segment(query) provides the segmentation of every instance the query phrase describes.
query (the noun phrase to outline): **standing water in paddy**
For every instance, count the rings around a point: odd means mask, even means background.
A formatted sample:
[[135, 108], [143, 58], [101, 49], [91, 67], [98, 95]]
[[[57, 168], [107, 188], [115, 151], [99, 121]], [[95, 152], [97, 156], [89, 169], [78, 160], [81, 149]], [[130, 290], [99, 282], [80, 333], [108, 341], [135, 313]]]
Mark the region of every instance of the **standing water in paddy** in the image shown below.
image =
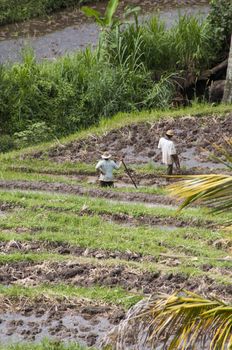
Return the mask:
[[[72, 11], [65, 11], [62, 16], [62, 12], [54, 16], [48, 20], [33, 20], [15, 25], [14, 24], [3, 26], [0, 30], [0, 63], [21, 61], [21, 50], [26, 46], [32, 47], [35, 53], [37, 60], [52, 59], [63, 55], [67, 53], [71, 53], [81, 49], [82, 50], [89, 46], [96, 47], [100, 31], [98, 26], [94, 23], [92, 23], [78, 10]], [[163, 5], [158, 13], [156, 8], [154, 8], [154, 4], [138, 4], [143, 8], [143, 13], [140, 18], [141, 21], [145, 20], [150, 16], [159, 13], [160, 18], [165, 21], [167, 27], [173, 25], [178, 18], [179, 14], [190, 14], [204, 16], [209, 12], [209, 6], [203, 3], [190, 5], [184, 4], [181, 8], [167, 4], [167, 8]], [[96, 7], [103, 9], [104, 3], [97, 3]]]

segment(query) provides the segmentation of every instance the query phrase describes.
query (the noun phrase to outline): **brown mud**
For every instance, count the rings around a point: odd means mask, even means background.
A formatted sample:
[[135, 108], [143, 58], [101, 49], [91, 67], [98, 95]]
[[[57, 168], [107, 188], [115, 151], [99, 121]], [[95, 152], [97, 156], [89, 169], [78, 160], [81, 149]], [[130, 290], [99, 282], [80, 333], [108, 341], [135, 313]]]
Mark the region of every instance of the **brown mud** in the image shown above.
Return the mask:
[[[32, 252], [39, 253], [48, 252], [54, 254], [66, 255], [72, 257], [77, 257], [94, 258], [99, 260], [110, 259], [118, 259], [126, 261], [145, 262], [152, 262], [172, 265], [173, 260], [173, 267], [181, 263], [176, 260], [179, 259], [195, 259], [195, 257], [184, 255], [179, 255], [161, 254], [157, 256], [149, 255], [144, 255], [138, 252], [133, 252], [129, 250], [123, 251], [99, 249], [88, 247], [72, 246], [67, 243], [42, 241], [23, 241], [17, 240], [6, 241], [0, 242], [0, 254], [8, 254], [18, 252], [25, 254]], [[226, 251], [230, 251], [232, 247], [232, 241], [229, 239], [217, 239], [215, 240], [209, 240], [208, 244], [217, 249]], [[19, 228], [15, 230], [18, 234], [28, 232], [30, 231], [24, 228]], [[4, 230], [3, 228], [2, 232], [8, 232], [11, 230]], [[228, 260], [223, 258], [217, 260]]]
[[[34, 263], [24, 261], [0, 266], [0, 284], [7, 285], [15, 284], [23, 286], [37, 286], [41, 284], [48, 283], [52, 285], [61, 284], [66, 284], [80, 287], [91, 287], [97, 285], [109, 287], [115, 287], [119, 286], [128, 291], [132, 291], [136, 293], [151, 294], [163, 292], [167, 293], [171, 293], [175, 290], [181, 289], [185, 289], [196, 292], [200, 294], [205, 293], [209, 294], [214, 293], [219, 297], [226, 299], [231, 298], [232, 289], [232, 285], [221, 285], [217, 283], [211, 278], [204, 276], [201, 278], [192, 278], [182, 273], [172, 273], [164, 274], [159, 271], [149, 272], [130, 268], [124, 265], [106, 266], [103, 260], [102, 265], [87, 263], [83, 264], [74, 262], [54, 262]], [[229, 276], [232, 272], [224, 268], [221, 272]], [[169, 258], [166, 265], [170, 264]], [[215, 269], [211, 266], [212, 272]]]
[[[222, 145], [226, 136], [230, 137], [232, 132], [232, 113], [227, 113], [225, 117], [216, 116], [196, 117], [188, 116], [176, 119], [171, 118], [155, 122], [131, 124], [131, 125], [110, 131], [102, 136], [97, 136], [93, 135], [89, 138], [72, 142], [68, 144], [51, 148], [48, 154], [49, 159], [59, 163], [64, 162], [83, 162], [92, 163], [98, 160], [102, 152], [108, 151], [117, 156], [122, 155], [127, 163], [138, 164], [145, 164], [153, 161], [155, 165], [160, 165], [160, 156], [157, 147], [159, 139], [164, 134], [167, 129], [173, 129], [175, 133], [175, 139], [180, 157], [181, 165], [191, 169], [200, 167], [207, 172], [211, 171], [215, 168], [223, 168], [222, 164], [216, 163], [209, 159], [209, 152], [213, 151], [212, 144], [216, 143]], [[36, 153], [30, 156], [37, 158], [43, 158], [43, 153]]]
[[[101, 340], [125, 318], [125, 311], [121, 308], [73, 298], [60, 299], [53, 297], [41, 296], [36, 298], [14, 297], [1, 297], [0, 308], [0, 335], [2, 344], [23, 341], [40, 341], [45, 337], [56, 340], [75, 341], [90, 346], [94, 345], [101, 348]], [[205, 275], [201, 278], [191, 278], [181, 273], [172, 273], [164, 274], [158, 271], [148, 272], [130, 268], [121, 264], [107, 267], [103, 260], [102, 264], [95, 264], [87, 263], [83, 264], [72, 262], [49, 262], [39, 263], [25, 262], [11, 263], [0, 266], [0, 284], [7, 286], [16, 284], [22, 286], [38, 286], [42, 283], [49, 283], [51, 287], [57, 284], [80, 286], [91, 288], [97, 285], [109, 287], [120, 287], [135, 294], [152, 294], [156, 295], [161, 292], [171, 293], [175, 290], [185, 289], [202, 294], [215, 295], [225, 300], [230, 300], [232, 293], [231, 285], [221, 285]], [[166, 259], [167, 266], [174, 266], [175, 260]], [[211, 269], [213, 274], [214, 267], [204, 264], [201, 269]], [[105, 260], [105, 256], [98, 251], [98, 257]], [[224, 268], [221, 273], [227, 274], [232, 273]], [[33, 242], [30, 248], [37, 243]], [[134, 260], [131, 253], [130, 259]], [[17, 246], [21, 245], [18, 241]]]

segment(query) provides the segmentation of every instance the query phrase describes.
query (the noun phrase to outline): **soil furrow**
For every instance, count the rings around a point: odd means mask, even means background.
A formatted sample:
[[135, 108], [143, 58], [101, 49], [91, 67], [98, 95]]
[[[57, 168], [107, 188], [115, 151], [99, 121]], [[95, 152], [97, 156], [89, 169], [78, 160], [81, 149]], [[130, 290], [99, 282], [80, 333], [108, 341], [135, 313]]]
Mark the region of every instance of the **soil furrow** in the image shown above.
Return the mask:
[[[132, 269], [124, 265], [110, 266], [106, 266], [103, 262], [102, 266], [87, 263], [83, 264], [71, 262], [62, 262], [58, 263], [54, 262], [35, 263], [27, 262], [20, 262], [0, 266], [0, 282], [5, 285], [16, 284], [27, 286], [34, 286], [45, 283], [57, 284], [58, 283], [67, 283], [75, 286], [90, 287], [96, 285], [111, 287], [120, 286], [129, 291], [143, 292], [145, 294], [164, 292], [171, 293], [175, 290], [181, 289], [185, 289], [200, 293], [214, 293], [223, 298], [227, 298], [231, 297], [232, 289], [232, 285], [220, 285], [206, 275], [201, 278], [191, 278], [184, 274], [180, 273], [173, 273], [163, 274], [159, 272], [148, 272]], [[218, 271], [225, 275], [232, 274], [228, 270]]]
[[[91, 163], [99, 158], [100, 153], [107, 150], [116, 155], [120, 154], [125, 156], [125, 160], [129, 163], [146, 163], [152, 160], [159, 161], [159, 154], [157, 147], [159, 139], [167, 129], [174, 129], [181, 158], [182, 164], [192, 168], [195, 167], [214, 168], [216, 164], [209, 160], [207, 152], [213, 150], [212, 146], [217, 139], [218, 144], [222, 144], [223, 140], [223, 136], [230, 136], [232, 132], [232, 113], [227, 113], [225, 117], [216, 116], [196, 117], [188, 116], [176, 119], [172, 118], [167, 119], [156, 122], [132, 124], [128, 126], [112, 130], [102, 136], [98, 136], [92, 135], [88, 138], [75, 141], [68, 144], [51, 148], [48, 155], [50, 159], [59, 162], [86, 162]], [[36, 152], [28, 157], [43, 158], [42, 152]]]
[[166, 196], [149, 194], [144, 193], [122, 192], [114, 192], [109, 190], [95, 189], [91, 189], [80, 186], [75, 185], [70, 185], [62, 183], [33, 182], [27, 181], [0, 181], [0, 188], [8, 189], [31, 190], [50, 192], [57, 192], [61, 193], [74, 194], [82, 196], [89, 196], [93, 197], [110, 199], [115, 200], [129, 202], [140, 202], [144, 204], [147, 203], [153, 204], [157, 203], [165, 205], [174, 205], [178, 204], [176, 200], [172, 198]]

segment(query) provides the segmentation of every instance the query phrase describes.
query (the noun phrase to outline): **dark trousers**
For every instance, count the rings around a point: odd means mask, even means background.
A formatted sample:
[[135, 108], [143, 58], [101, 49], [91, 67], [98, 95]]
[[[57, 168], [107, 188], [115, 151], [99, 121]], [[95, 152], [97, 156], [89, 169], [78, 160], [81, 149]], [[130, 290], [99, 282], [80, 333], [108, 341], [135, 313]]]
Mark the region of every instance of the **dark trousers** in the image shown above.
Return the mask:
[[114, 187], [114, 182], [112, 181], [100, 181], [100, 186], [103, 187]]
[[171, 165], [168, 165], [167, 170], [167, 175], [172, 175], [173, 169], [173, 164], [169, 164]]

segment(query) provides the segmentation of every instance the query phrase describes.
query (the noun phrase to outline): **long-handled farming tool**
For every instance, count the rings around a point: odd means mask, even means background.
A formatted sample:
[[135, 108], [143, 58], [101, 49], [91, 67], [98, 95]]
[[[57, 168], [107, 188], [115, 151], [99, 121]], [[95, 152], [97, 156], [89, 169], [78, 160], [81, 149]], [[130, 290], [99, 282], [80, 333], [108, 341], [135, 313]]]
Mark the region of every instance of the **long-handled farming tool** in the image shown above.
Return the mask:
[[133, 178], [132, 177], [130, 172], [125, 163], [123, 159], [122, 158], [122, 163], [124, 167], [126, 172], [131, 180], [136, 189], [138, 188]]

